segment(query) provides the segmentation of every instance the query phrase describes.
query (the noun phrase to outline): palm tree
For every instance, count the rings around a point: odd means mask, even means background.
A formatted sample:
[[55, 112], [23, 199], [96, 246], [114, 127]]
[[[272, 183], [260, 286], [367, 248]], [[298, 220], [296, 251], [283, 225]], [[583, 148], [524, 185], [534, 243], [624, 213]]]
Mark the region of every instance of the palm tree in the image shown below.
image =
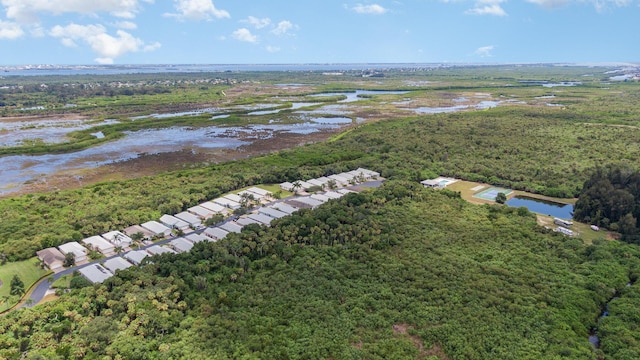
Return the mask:
[[298, 194], [298, 190], [302, 188], [302, 185], [300, 181], [296, 181], [291, 185], [293, 185], [292, 188], [293, 192], [297, 195]]
[[332, 179], [327, 182], [327, 186], [328, 186], [330, 190], [335, 190], [337, 187], [337, 182], [333, 179]]

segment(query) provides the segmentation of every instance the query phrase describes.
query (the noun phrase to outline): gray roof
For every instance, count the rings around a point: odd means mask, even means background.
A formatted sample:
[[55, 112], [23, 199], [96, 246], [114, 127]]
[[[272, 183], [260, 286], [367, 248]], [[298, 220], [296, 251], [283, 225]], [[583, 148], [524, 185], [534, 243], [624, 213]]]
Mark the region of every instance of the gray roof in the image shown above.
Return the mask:
[[299, 209], [288, 204], [284, 203], [280, 202], [282, 203], [276, 203], [269, 207], [274, 208], [287, 214], [291, 214]]
[[182, 252], [186, 252], [190, 251], [193, 247], [193, 243], [181, 237], [179, 237], [170, 241], [170, 245], [177, 251], [181, 253]]
[[204, 234], [208, 236], [217, 240], [222, 239], [226, 237], [228, 233], [229, 232], [218, 227], [210, 227], [204, 230]]
[[251, 224], [259, 224], [261, 223], [253, 219], [247, 217], [245, 218], [241, 218], [237, 220], [236, 221], [237, 224], [241, 226], [245, 226]]
[[37, 256], [48, 266], [56, 262], [64, 262], [65, 258], [64, 254], [55, 248], [47, 248], [36, 252]]
[[150, 231], [155, 234], [160, 234], [167, 235], [171, 233], [171, 229], [164, 225], [156, 221], [150, 221], [142, 224], [140, 225], [144, 228]]
[[112, 231], [102, 235], [102, 237], [109, 241], [116, 246], [129, 246], [133, 241], [130, 237], [118, 231]]
[[116, 270], [123, 270], [129, 267], [133, 266], [130, 262], [121, 257], [115, 257], [105, 261], [103, 264], [103, 266], [113, 273], [115, 274]]
[[133, 263], [137, 265], [146, 257], [149, 255], [146, 251], [142, 250], [133, 250], [135, 251], [130, 251], [124, 254], [123, 257], [129, 260]]
[[262, 224], [266, 225], [270, 225], [271, 221], [272, 221], [275, 219], [273, 218], [263, 214], [257, 214], [251, 213], [253, 214], [249, 214], [248, 217], [253, 220], [257, 221]]
[[158, 245], [153, 245], [145, 249], [151, 255], [157, 255], [167, 253], [171, 253], [176, 254], [176, 251], [173, 250], [167, 247]]
[[328, 201], [330, 198], [324, 195], [320, 194], [312, 194], [310, 197], [313, 199], [323, 202], [323, 203]]
[[189, 223], [186, 222], [174, 216], [166, 214], [164, 214], [160, 217], [160, 221], [166, 226], [170, 228], [180, 229], [184, 229], [189, 228]]
[[175, 214], [175, 217], [184, 221], [192, 225], [197, 226], [201, 225], [202, 223], [201, 219], [197, 216], [188, 212], [181, 212], [177, 214]]
[[87, 249], [81, 245], [77, 242], [69, 242], [58, 246], [58, 248], [63, 254], [72, 253], [74, 254], [74, 257], [78, 257], [78, 256], [82, 257], [87, 255]]
[[110, 253], [114, 251], [114, 245], [105, 239], [100, 236], [95, 235], [84, 239], [82, 241], [87, 247], [92, 248], [97, 248], [98, 251], [102, 253]]
[[[142, 233], [145, 238], [150, 238], [154, 236], [155, 234], [147, 229], [146, 229], [139, 225], [134, 225], [123, 229], [123, 232], [130, 236], [132, 236], [138, 232]], [[106, 239], [107, 234], [103, 234], [103, 235]]]
[[190, 241], [195, 244], [196, 243], [203, 241], [211, 241], [209, 240], [211, 239], [204, 235], [195, 233], [191, 233], [193, 234], [185, 235], [184, 238]]
[[332, 199], [336, 199], [341, 197], [345, 194], [341, 194], [337, 192], [332, 191], [328, 191], [323, 194], [325, 196]]
[[231, 232], [240, 233], [242, 228], [241, 226], [232, 222], [227, 222], [219, 226], [222, 229], [226, 231]]
[[246, 190], [248, 191], [263, 196], [263, 197], [271, 194], [271, 192], [257, 187], [252, 187]]
[[296, 201], [307, 204], [313, 207], [315, 207], [323, 204], [319, 201], [315, 199], [313, 199], [307, 196], [304, 197], [300, 197], [293, 199]]
[[91, 282], [95, 284], [96, 283], [100, 283], [114, 275], [111, 272], [102, 266], [94, 263], [79, 269], [78, 271], [86, 278]]
[[268, 216], [272, 218], [277, 219], [287, 216], [288, 214], [284, 212], [271, 208], [266, 207], [262, 207], [257, 210], [259, 214], [262, 214]]
[[214, 203], [214, 202], [209, 201], [207, 202], [201, 203], [200, 206], [212, 211], [215, 213], [225, 212], [226, 210], [226, 208], [222, 205]]
[[188, 211], [193, 214], [194, 214], [200, 218], [205, 219], [213, 216], [214, 212], [213, 211], [202, 206], [197, 206], [188, 208]]

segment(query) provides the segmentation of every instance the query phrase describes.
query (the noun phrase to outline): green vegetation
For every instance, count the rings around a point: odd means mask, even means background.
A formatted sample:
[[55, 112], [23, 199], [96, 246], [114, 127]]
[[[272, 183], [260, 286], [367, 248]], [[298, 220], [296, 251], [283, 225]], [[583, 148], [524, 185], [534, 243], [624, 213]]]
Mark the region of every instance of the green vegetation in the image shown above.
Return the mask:
[[578, 220], [593, 224], [620, 232], [623, 241], [640, 244], [640, 171], [627, 168], [610, 167], [605, 169], [599, 167], [585, 184], [574, 210], [574, 217]]
[[[36, 258], [31, 258], [27, 260], [15, 262], [9, 262], [0, 266], [0, 280], [2, 284], [0, 287], [0, 312], [10, 308], [18, 302], [22, 294], [35, 282], [47, 274], [47, 270], [44, 270], [40, 264], [40, 261]], [[18, 288], [22, 288], [22, 292], [14, 293], [14, 286]], [[22, 287], [19, 284], [15, 279], [22, 283]]]
[[[476, 67], [392, 72], [371, 81], [351, 72], [342, 77], [326, 77], [317, 73], [295, 75], [295, 82], [319, 84], [313, 90], [326, 92], [364, 88], [410, 89], [407, 99], [417, 106], [452, 106], [456, 98], [486, 93], [509, 102], [485, 111], [413, 116], [391, 107], [367, 108], [381, 102], [373, 95], [359, 111], [379, 112], [379, 121], [356, 125], [328, 141], [248, 159], [124, 181], [99, 183], [78, 189], [0, 199], [0, 251], [9, 262], [32, 257], [36, 250], [157, 218], [164, 213], [175, 213], [228, 192], [263, 183], [272, 192], [279, 182], [301, 180], [364, 167], [379, 171], [388, 181], [379, 189], [345, 197], [273, 222], [270, 229], [253, 224], [217, 243], [198, 243], [189, 254], [156, 256], [151, 263], [123, 271], [101, 285], [91, 285], [78, 273], [55, 285], [74, 290], [37, 307], [12, 312], [0, 320], [0, 358], [19, 359], [208, 359], [213, 358], [334, 359], [637, 359], [640, 354], [640, 332], [638, 328], [640, 249], [631, 230], [638, 230], [637, 177], [640, 154], [640, 89], [637, 84], [615, 83], [603, 88], [599, 76], [584, 78], [584, 85], [553, 90], [519, 81], [581, 81], [585, 72], [603, 74], [598, 68], [523, 67], [515, 68]], [[227, 105], [254, 104], [281, 93], [262, 84], [281, 83], [290, 74], [234, 73], [221, 82], [196, 83], [201, 74], [170, 77], [170, 86], [155, 82], [160, 75], [137, 75], [129, 78], [144, 82], [127, 93], [113, 90], [105, 79], [92, 88], [91, 79], [77, 78], [84, 86], [63, 96], [38, 86], [44, 79], [2, 79], [34, 87], [24, 93], [2, 90], [2, 114], [15, 114], [18, 107], [74, 101], [79, 107], [68, 110], [85, 115], [113, 116], [120, 119], [153, 111], [180, 111], [183, 104], [202, 106], [242, 92]], [[423, 189], [418, 181], [438, 174], [555, 197], [580, 197], [576, 205], [576, 217], [623, 231], [625, 242], [602, 239], [605, 233], [575, 238], [566, 237], [536, 225], [536, 217], [524, 208], [468, 204], [455, 192]], [[10, 262], [0, 267], [2, 303], [9, 305], [12, 279], [22, 280], [25, 288], [45, 273], [33, 263]], [[196, 116], [125, 121], [99, 128], [107, 135], [134, 129], [180, 125], [199, 126], [208, 119]], [[58, 151], [39, 142], [15, 151]], [[552, 94], [563, 107], [550, 107], [536, 98]], [[73, 133], [75, 144], [94, 145], [85, 133]], [[601, 348], [594, 349], [587, 337], [597, 327]], [[247, 119], [239, 112], [219, 124], [243, 123]], [[62, 86], [65, 80], [55, 78], [46, 83]], [[266, 122], [270, 117], [255, 116], [251, 121]], [[610, 316], [598, 317], [607, 305]]]
[[347, 196], [313, 211], [306, 210], [275, 222], [274, 228], [248, 227], [240, 234], [216, 243], [199, 243], [189, 254], [160, 256], [147, 266], [130, 269], [100, 285], [75, 290], [56, 301], [10, 314], [0, 321], [0, 357], [17, 358], [26, 350], [30, 358], [101, 358], [105, 356], [133, 359], [170, 358], [370, 358], [375, 359], [437, 357], [476, 359], [595, 359], [599, 356], [629, 351], [628, 345], [602, 334], [602, 350], [594, 351], [587, 338], [604, 303], [640, 274], [640, 250], [634, 245], [605, 241], [586, 247], [578, 240], [548, 232], [537, 226], [533, 214], [502, 206], [477, 206], [466, 203], [454, 193], [428, 190], [414, 183], [391, 182], [372, 192]]

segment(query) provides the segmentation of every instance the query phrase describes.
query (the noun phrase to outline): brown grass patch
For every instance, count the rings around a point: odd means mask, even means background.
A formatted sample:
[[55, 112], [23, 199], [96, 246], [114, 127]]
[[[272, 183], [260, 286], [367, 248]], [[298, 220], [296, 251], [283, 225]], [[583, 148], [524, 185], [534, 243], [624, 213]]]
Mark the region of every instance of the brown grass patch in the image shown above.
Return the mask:
[[409, 331], [414, 329], [414, 327], [410, 325], [403, 323], [393, 324], [393, 329], [394, 335], [403, 335], [408, 337], [413, 343], [419, 351], [419, 360], [427, 357], [434, 356], [442, 360], [448, 360], [447, 356], [444, 352], [442, 348], [439, 343], [434, 343], [433, 347], [429, 349], [425, 349], [424, 345], [421, 340], [419, 336], [415, 335], [409, 335]]

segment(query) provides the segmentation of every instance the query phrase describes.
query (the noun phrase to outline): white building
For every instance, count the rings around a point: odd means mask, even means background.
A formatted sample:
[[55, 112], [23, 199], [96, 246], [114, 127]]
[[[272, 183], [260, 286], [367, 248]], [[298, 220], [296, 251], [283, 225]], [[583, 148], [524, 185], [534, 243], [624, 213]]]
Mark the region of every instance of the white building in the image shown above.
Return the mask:
[[309, 205], [312, 208], [314, 208], [320, 205], [322, 205], [322, 202], [319, 201], [311, 198], [307, 196], [303, 196], [305, 197], [299, 197], [294, 200], [296, 201], [305, 204]]
[[181, 212], [177, 214], [175, 214], [175, 217], [183, 221], [188, 223], [191, 228], [196, 229], [202, 228], [202, 223], [201, 219], [197, 216], [185, 211], [186, 212]]
[[165, 237], [170, 236], [172, 231], [171, 228], [168, 227], [156, 221], [150, 221], [142, 224], [140, 225], [144, 228], [148, 230], [154, 234], [157, 235]]
[[124, 248], [128, 248], [133, 242], [133, 240], [128, 236], [118, 231], [112, 231], [101, 235], [101, 236], [110, 242], [115, 246], [118, 246]]
[[284, 182], [280, 184], [279, 185], [281, 189], [281, 190], [286, 191], [293, 192], [294, 184], [290, 182]]
[[217, 198], [211, 201], [214, 203], [233, 210], [237, 209], [241, 207], [240, 203], [223, 197], [221, 198]]
[[256, 194], [263, 198], [271, 196], [272, 194], [271, 192], [257, 187], [252, 187], [246, 190], [247, 191]]
[[222, 197], [229, 200], [230, 200], [236, 203], [240, 204], [242, 203], [242, 199], [239, 195], [235, 194], [228, 194]]
[[203, 241], [210, 241], [211, 239], [206, 236], [202, 234], [192, 233], [193, 234], [186, 235], [183, 237], [194, 244]]
[[208, 202], [201, 203], [200, 206], [210, 210], [217, 214], [224, 214], [228, 212], [228, 209], [224, 206], [210, 201]]
[[186, 231], [190, 230], [190, 224], [174, 216], [166, 214], [164, 214], [159, 219], [162, 224], [172, 229], [180, 230], [182, 231]]
[[108, 260], [104, 261], [103, 266], [107, 269], [112, 273], [115, 274], [117, 270], [123, 270], [133, 266], [130, 262], [121, 257], [115, 257]]
[[320, 194], [313, 194], [309, 197], [311, 198], [322, 202], [323, 203], [324, 203], [331, 199], [330, 198], [324, 195]]
[[223, 239], [228, 235], [228, 231], [222, 229], [218, 227], [209, 227], [204, 230], [203, 234], [214, 240], [219, 240]]
[[91, 264], [86, 266], [79, 269], [78, 271], [88, 280], [92, 283], [101, 283], [112, 276], [114, 275], [108, 270], [102, 266], [98, 264]]
[[241, 232], [242, 226], [232, 222], [227, 222], [219, 226], [222, 229], [228, 232], [232, 232], [239, 233]]
[[273, 205], [271, 207], [287, 214], [289, 214], [289, 215], [298, 210], [298, 208], [292, 206], [285, 203], [280, 202]]
[[130, 251], [124, 254], [123, 257], [135, 265], [140, 265], [143, 259], [149, 255], [146, 251], [142, 250], [133, 250], [135, 251]]
[[211, 218], [216, 213], [204, 207], [198, 205], [198, 206], [191, 207], [187, 209], [187, 211], [202, 220], [205, 220]]
[[333, 199], [337, 199], [343, 196], [345, 194], [341, 194], [337, 192], [331, 191], [329, 191], [322, 194], [328, 198]]
[[237, 224], [243, 227], [247, 225], [254, 224], [261, 224], [261, 223], [255, 220], [248, 217], [242, 217], [235, 221]]
[[96, 250], [106, 256], [111, 256], [114, 252], [114, 245], [105, 239], [100, 236], [95, 235], [84, 239], [81, 241], [90, 249]]
[[76, 264], [80, 263], [87, 260], [87, 249], [83, 246], [77, 242], [69, 242], [58, 246], [58, 249], [65, 255], [69, 253], [73, 254]]
[[288, 215], [289, 214], [287, 214], [283, 212], [272, 208], [266, 207], [262, 207], [257, 210], [258, 214], [261, 214], [270, 217], [274, 219], [279, 219]]
[[145, 249], [150, 255], [159, 255], [167, 253], [176, 254], [177, 254], [177, 252], [168, 247], [157, 245], [153, 245]]
[[170, 241], [170, 245], [173, 249], [179, 253], [186, 252], [190, 251], [193, 247], [193, 243], [181, 237], [179, 237]]
[[253, 214], [248, 214], [248, 218], [256, 221], [262, 224], [269, 226], [274, 219], [274, 218], [268, 216], [263, 214], [257, 213], [259, 214], [251, 213]]

